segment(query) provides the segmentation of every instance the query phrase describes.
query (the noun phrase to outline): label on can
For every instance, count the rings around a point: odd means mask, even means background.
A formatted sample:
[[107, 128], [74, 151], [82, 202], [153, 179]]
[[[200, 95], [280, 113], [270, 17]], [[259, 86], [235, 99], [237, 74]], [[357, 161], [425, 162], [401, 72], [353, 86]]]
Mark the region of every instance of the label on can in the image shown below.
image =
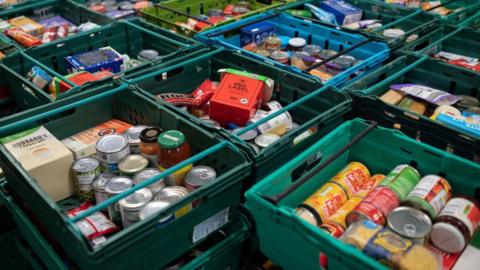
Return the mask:
[[411, 202], [418, 206], [429, 214], [431, 218], [435, 218], [451, 197], [451, 187], [447, 180], [443, 178], [436, 175], [428, 175], [423, 177], [420, 181], [414, 188], [407, 196], [405, 200], [407, 202]]
[[[401, 203], [396, 194], [392, 191], [386, 187], [379, 186], [370, 192], [355, 209], [354, 212], [363, 216], [376, 223], [381, 225], [385, 225], [386, 221], [386, 216]], [[356, 221], [352, 219], [351, 221], [349, 217], [349, 223]]]
[[391, 264], [393, 261], [393, 257], [397, 254], [401, 254], [406, 252], [414, 245], [412, 241], [405, 239], [393, 232], [386, 228], [382, 228], [368, 241], [367, 245], [363, 248], [363, 252], [373, 258], [377, 260]]
[[124, 228], [125, 228], [139, 221], [140, 220], [138, 215], [139, 211], [140, 210], [136, 210], [130, 211], [131, 210], [122, 209], [122, 223]]
[[450, 200], [440, 212], [439, 217], [444, 216], [450, 216], [454, 217], [458, 219], [467, 226], [471, 237], [478, 227], [480, 222], [480, 211], [478, 207], [471, 201], [467, 199], [463, 198], [454, 198]]
[[96, 188], [95, 192], [95, 196], [96, 204], [99, 204], [104, 201], [108, 199], [109, 197], [107, 193], [103, 191], [97, 190]]
[[76, 172], [75, 175], [78, 185], [78, 187], [79, 191], [84, 192], [88, 192], [92, 190], [92, 183], [95, 179], [100, 173], [100, 167], [97, 167], [93, 170], [88, 172], [82, 173]]
[[386, 186], [390, 189], [396, 193], [400, 200], [404, 200], [408, 193], [413, 189], [420, 179], [420, 175], [417, 170], [412, 167], [408, 165], [403, 164], [396, 167], [389, 173], [379, 185], [380, 186]]
[[314, 209], [319, 216], [322, 221], [326, 220], [336, 212], [348, 199], [347, 195], [343, 189], [338, 185], [334, 183], [326, 183], [306, 200], [302, 204]]
[[101, 171], [105, 173], [117, 173], [119, 172], [118, 163], [105, 163], [101, 162]]
[[217, 230], [224, 225], [228, 223], [229, 219], [229, 213], [230, 207], [228, 207], [216, 214], [199, 224], [194, 227], [192, 238], [192, 243], [195, 243], [203, 239], [213, 232]]
[[337, 224], [343, 228], [345, 230], [347, 227], [346, 217], [354, 210], [357, 205], [361, 202], [363, 198], [359, 196], [355, 196], [353, 197], [352, 197], [343, 204], [330, 218], [328, 218], [327, 222], [332, 222]]
[[349, 164], [333, 177], [330, 181], [337, 183], [342, 186], [345, 190], [349, 197], [353, 196], [363, 189], [364, 185], [370, 178], [370, 173], [368, 169], [362, 164], [358, 162], [350, 162]]

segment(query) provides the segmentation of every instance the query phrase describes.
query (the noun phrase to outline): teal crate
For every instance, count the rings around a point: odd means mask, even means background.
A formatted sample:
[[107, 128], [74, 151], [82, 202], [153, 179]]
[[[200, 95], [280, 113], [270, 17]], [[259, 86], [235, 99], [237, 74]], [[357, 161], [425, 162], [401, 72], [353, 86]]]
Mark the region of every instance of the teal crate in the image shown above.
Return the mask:
[[468, 26], [476, 29], [480, 29], [480, 12], [479, 12], [475, 15], [473, 15], [469, 17], [459, 24], [461, 26]]
[[26, 269], [24, 270], [30, 269], [30, 266], [26, 259], [21, 252], [17, 246], [20, 236], [18, 230], [11, 230], [13, 231], [4, 232], [0, 233], [0, 258], [2, 269], [17, 269], [21, 270]]
[[[143, 69], [157, 65], [157, 66], [168, 65], [169, 61], [175, 60], [179, 61], [183, 57], [187, 57], [202, 46], [183, 38], [184, 43], [170, 38], [154, 31], [159, 30], [150, 24], [140, 21], [135, 23], [125, 22], [119, 22], [104, 26], [91, 32], [80, 34], [74, 37], [54, 42], [34, 48], [24, 52], [4, 58], [3, 63], [6, 66], [14, 66], [17, 78], [24, 78], [33, 66], [40, 66], [53, 77], [57, 77], [64, 81], [68, 82], [64, 58], [67, 56], [100, 48], [106, 46], [111, 46], [120, 53], [135, 56], [143, 49], [155, 49], [160, 53], [161, 57], [153, 61], [147, 62], [135, 67], [116, 74], [98, 81], [87, 83], [81, 86], [75, 86], [70, 90], [57, 96], [57, 100], [80, 92], [89, 90], [103, 84], [110, 83], [115, 78], [119, 76], [128, 76], [140, 73], [141, 75]], [[52, 101], [56, 99], [37, 87], [33, 86], [32, 91], [39, 97]], [[75, 84], [69, 82], [71, 86]]]
[[[431, 12], [429, 12], [433, 14], [442, 21], [443, 24], [458, 24], [467, 18], [473, 15], [477, 14], [480, 8], [480, 2], [477, 0], [459, 0], [455, 1], [449, 0], [440, 0], [444, 7], [452, 10], [453, 12], [445, 16]], [[415, 10], [419, 13], [422, 12], [421, 8], [409, 8]], [[395, 4], [388, 4], [392, 6], [395, 6]], [[378, 1], [383, 1], [381, 0], [375, 0]], [[425, 1], [419, 1], [422, 2], [427, 2]]]
[[[374, 40], [386, 43], [390, 48], [395, 49], [407, 43], [407, 40], [411, 35], [422, 36], [430, 31], [434, 27], [439, 25], [440, 21], [432, 14], [415, 12], [414, 10], [401, 6], [393, 6], [386, 3], [373, 0], [351, 0], [345, 1], [363, 10], [362, 20], [380, 20], [383, 26], [377, 29], [373, 30], [362, 29], [354, 30], [337, 25], [318, 20], [316, 17], [307, 17], [292, 13], [298, 11], [309, 11], [303, 4], [311, 4], [317, 6], [324, 1], [320, 0], [307, 0], [305, 1], [299, 1], [294, 4], [287, 5], [276, 10], [276, 12], [285, 12], [299, 18], [312, 21], [316, 23], [338, 29], [349, 33], [362, 34]], [[384, 29], [396, 28], [404, 30], [406, 34], [396, 39], [387, 39], [382, 34]]]
[[[220, 229], [225, 223], [236, 219], [243, 181], [250, 173], [251, 164], [241, 152], [230, 143], [221, 140], [219, 136], [206, 131], [192, 124], [163, 106], [147, 99], [135, 91], [127, 91], [121, 86], [108, 92], [91, 97], [79, 95], [57, 101], [44, 110], [38, 110], [36, 116], [0, 128], [0, 137], [37, 126], [39, 121], [58, 138], [62, 139], [113, 118], [119, 119], [133, 124], [160, 125], [165, 129], [177, 129], [183, 132], [187, 138], [196, 138], [188, 141], [195, 156], [167, 170], [161, 174], [139, 185], [84, 212], [87, 215], [104, 208], [139, 189], [148, 185], [189, 164], [199, 164], [211, 166], [217, 171], [217, 181], [208, 186], [196, 190], [187, 197], [153, 217], [135, 224], [109, 238], [106, 242], [92, 249], [74, 225], [75, 221], [84, 217], [68, 218], [61, 206], [71, 206], [70, 201], [56, 203], [37, 185], [35, 181], [9, 153], [4, 147], [0, 147], [1, 155], [1, 165], [5, 172], [5, 176], [13, 194], [21, 200], [26, 208], [30, 209], [40, 224], [64, 251], [68, 260], [73, 262], [76, 267], [83, 269], [130, 269], [134, 268], [149, 269], [163, 265], [196, 246], [205, 239], [201, 236], [193, 243], [192, 233], [195, 227], [215, 215], [223, 221], [215, 220], [216, 226], [210, 230]], [[165, 226], [159, 228], [157, 223], [159, 219], [198, 199], [202, 201], [193, 211]]]
[[[278, 101], [285, 106], [283, 111], [278, 111], [277, 115], [284, 111], [288, 110], [292, 116], [294, 121], [300, 125], [298, 129], [289, 133], [273, 144], [257, 153], [250, 145], [225, 129], [220, 129], [204, 122], [198, 118], [165, 102], [160, 102], [193, 122], [208, 128], [213, 132], [219, 132], [247, 153], [254, 160], [252, 182], [269, 173], [298, 153], [302, 151], [325, 134], [343, 122], [341, 116], [350, 109], [350, 100], [347, 96], [319, 83], [315, 80], [303, 77], [292, 72], [285, 71], [257, 60], [248, 58], [239, 53], [225, 50], [220, 48], [191, 59], [187, 62], [182, 62], [164, 69], [153, 68], [150, 73], [145, 71], [146, 75], [125, 81], [139, 88], [141, 92], [152, 100], [156, 100], [155, 95], [168, 92], [190, 93], [194, 90], [206, 79], [219, 80], [218, 70], [222, 68], [232, 68], [262, 75], [269, 77], [275, 81], [274, 94], [272, 99]], [[298, 143], [293, 143], [300, 134], [313, 127], [319, 130], [311, 136]], [[246, 129], [252, 129], [262, 123], [251, 125]]]
[[[386, 267], [364, 254], [358, 249], [332, 237], [326, 232], [296, 216], [295, 208], [346, 165], [350, 161], [358, 161], [363, 163], [374, 173], [387, 173], [399, 164], [409, 164], [416, 167], [421, 175], [432, 174], [439, 174], [444, 176], [452, 186], [454, 194], [470, 196], [478, 195], [480, 181], [472, 181], [480, 172], [480, 165], [424, 144], [406, 136], [398, 131], [374, 126], [360, 119], [355, 119], [342, 124], [337, 129], [257, 184], [246, 193], [246, 204], [254, 216], [261, 249], [272, 261], [287, 269], [321, 269], [319, 261], [320, 251], [328, 256], [328, 269], [387, 269]], [[338, 153], [341, 154], [322, 170], [307, 181], [300, 185], [276, 204], [267, 199], [281, 193], [294, 184], [298, 179], [291, 175], [312, 157], [319, 153], [323, 154], [320, 164]], [[368, 133], [344, 152], [339, 151], [367, 129], [371, 129]]]
[[0, 35], [0, 53], [4, 55], [1, 58], [0, 56], [0, 60], [1, 62], [2, 58], [6, 56], [14, 53], [18, 51], [18, 49], [14, 42], [8, 39], [7, 37]]
[[[384, 105], [384, 110], [390, 114], [402, 117], [409, 117], [416, 120], [424, 125], [434, 127], [443, 125], [425, 116], [410, 112], [395, 105], [391, 105], [383, 102], [378, 98], [389, 90], [391, 84], [408, 83], [420, 84], [445, 91], [457, 95], [469, 95], [480, 99], [480, 92], [477, 90], [480, 85], [480, 73], [451, 65], [437, 60], [431, 59], [427, 56], [421, 56], [407, 55], [398, 57], [383, 67], [367, 75], [361, 80], [346, 86], [344, 90], [360, 95], [365, 96], [379, 103]], [[454, 136], [464, 138], [469, 141], [472, 151], [480, 153], [480, 138], [474, 135], [459, 131], [447, 126], [446, 130]]]
[[22, 6], [31, 4], [31, 3], [35, 1], [31, 0], [19, 0], [21, 1], [17, 1], [17, 3], [8, 3], [4, 1], [4, 3], [0, 4], [0, 10], [6, 10], [18, 8]]
[[[86, 22], [92, 22], [100, 25], [104, 25], [113, 21], [109, 19], [92, 12], [87, 9], [76, 4], [70, 1], [54, 0], [45, 0], [43, 1], [32, 1], [32, 2], [13, 9], [9, 9], [0, 11], [0, 19], [7, 20], [19, 16], [25, 16], [37, 21], [58, 15], [68, 20], [78, 26], [79, 25]], [[5, 34], [2, 35], [16, 43], [18, 48], [23, 48], [23, 47]], [[67, 39], [71, 36], [61, 39], [60, 39], [61, 40]]]

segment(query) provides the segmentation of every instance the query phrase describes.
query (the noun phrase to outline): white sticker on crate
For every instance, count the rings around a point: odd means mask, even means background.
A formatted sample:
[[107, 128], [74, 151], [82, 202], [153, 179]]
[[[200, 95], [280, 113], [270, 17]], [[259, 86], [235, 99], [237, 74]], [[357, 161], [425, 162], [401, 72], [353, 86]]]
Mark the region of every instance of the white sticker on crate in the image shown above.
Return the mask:
[[228, 223], [229, 217], [229, 207], [228, 207], [199, 224], [194, 227], [192, 238], [192, 242], [195, 243], [201, 240], [227, 223]]

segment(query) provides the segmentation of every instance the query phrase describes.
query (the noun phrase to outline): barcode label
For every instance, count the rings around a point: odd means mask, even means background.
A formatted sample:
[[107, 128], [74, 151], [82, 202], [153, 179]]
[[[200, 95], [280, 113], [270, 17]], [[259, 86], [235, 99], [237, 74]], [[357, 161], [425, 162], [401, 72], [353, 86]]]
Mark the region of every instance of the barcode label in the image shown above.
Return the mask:
[[219, 228], [227, 223], [228, 223], [229, 215], [229, 207], [228, 207], [194, 227], [192, 238], [192, 242], [195, 243], [202, 239], [206, 237], [210, 234], [215, 231]]

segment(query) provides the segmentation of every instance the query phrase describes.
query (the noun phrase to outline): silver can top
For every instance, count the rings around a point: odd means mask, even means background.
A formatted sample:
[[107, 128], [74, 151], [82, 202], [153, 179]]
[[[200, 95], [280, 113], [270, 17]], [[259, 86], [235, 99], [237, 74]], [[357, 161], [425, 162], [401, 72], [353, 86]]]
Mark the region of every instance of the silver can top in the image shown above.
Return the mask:
[[81, 158], [75, 161], [72, 168], [75, 172], [81, 173], [85, 173], [90, 172], [96, 169], [100, 166], [100, 162], [96, 159], [92, 157], [83, 157], [85, 158]]
[[189, 192], [185, 187], [179, 186], [169, 186], [171, 187], [166, 187], [159, 192], [155, 197], [154, 200], [157, 201], [167, 201], [171, 203], [174, 203], [188, 196]]
[[421, 211], [417, 209], [410, 207], [405, 206], [401, 206], [396, 208], [389, 214], [387, 219], [388, 223], [388, 227], [394, 231], [402, 236], [410, 238], [422, 238], [427, 236], [431, 232], [432, 228], [432, 223], [428, 215]]
[[[157, 175], [161, 173], [162, 172], [158, 169], [154, 168], [147, 168], [139, 172], [134, 175], [133, 180], [135, 185], [139, 184], [151, 178], [152, 177]], [[159, 182], [162, 181], [163, 183], [163, 178], [159, 180]]]
[[[254, 128], [256, 129], [251, 129], [240, 135], [238, 135], [239, 138], [245, 141], [250, 141], [255, 139], [258, 135], [259, 134], [258, 129]], [[233, 135], [234, 134], [237, 134], [239, 130], [242, 130], [243, 128], [244, 127], [239, 127], [232, 130]]]
[[124, 149], [128, 146], [128, 141], [126, 137], [126, 136], [119, 134], [110, 134], [102, 137], [97, 141], [96, 146], [96, 150], [99, 152], [108, 154], [111, 153], [115, 153], [120, 151]]
[[101, 173], [94, 181], [92, 184], [92, 186], [96, 189], [104, 189], [107, 182], [111, 180], [112, 178], [116, 177], [116, 175], [111, 173]]
[[137, 126], [131, 127], [123, 134], [126, 136], [129, 143], [130, 144], [139, 144], [140, 142], [140, 133], [148, 126], [143, 125], [139, 125]]
[[152, 202], [147, 203], [145, 207], [142, 209], [140, 211], [138, 215], [139, 215], [140, 220], [143, 220], [167, 208], [171, 205], [171, 203], [167, 201], [150, 201]]
[[195, 187], [199, 187], [207, 185], [212, 182], [215, 181], [216, 177], [216, 171], [212, 168], [208, 166], [195, 166], [186, 174], [185, 179], [185, 183], [191, 186]]
[[143, 156], [141, 155], [135, 154], [131, 154], [133, 155], [129, 155], [124, 158], [119, 162], [118, 167], [121, 172], [128, 173], [135, 173], [144, 169], [148, 166], [149, 162], [149, 160]]
[[142, 207], [146, 205], [152, 198], [152, 193], [148, 188], [144, 188], [136, 191], [132, 194], [119, 201], [120, 206], [124, 208], [133, 209], [141, 208]]
[[280, 139], [280, 136], [279, 136], [275, 134], [268, 133], [264, 133], [255, 138], [255, 142], [258, 146], [263, 148], [267, 147], [272, 144], [276, 141]]
[[111, 179], [105, 186], [105, 192], [109, 193], [110, 194], [118, 194], [123, 192], [129, 189], [133, 186], [133, 181], [128, 177], [120, 176], [116, 176]]

